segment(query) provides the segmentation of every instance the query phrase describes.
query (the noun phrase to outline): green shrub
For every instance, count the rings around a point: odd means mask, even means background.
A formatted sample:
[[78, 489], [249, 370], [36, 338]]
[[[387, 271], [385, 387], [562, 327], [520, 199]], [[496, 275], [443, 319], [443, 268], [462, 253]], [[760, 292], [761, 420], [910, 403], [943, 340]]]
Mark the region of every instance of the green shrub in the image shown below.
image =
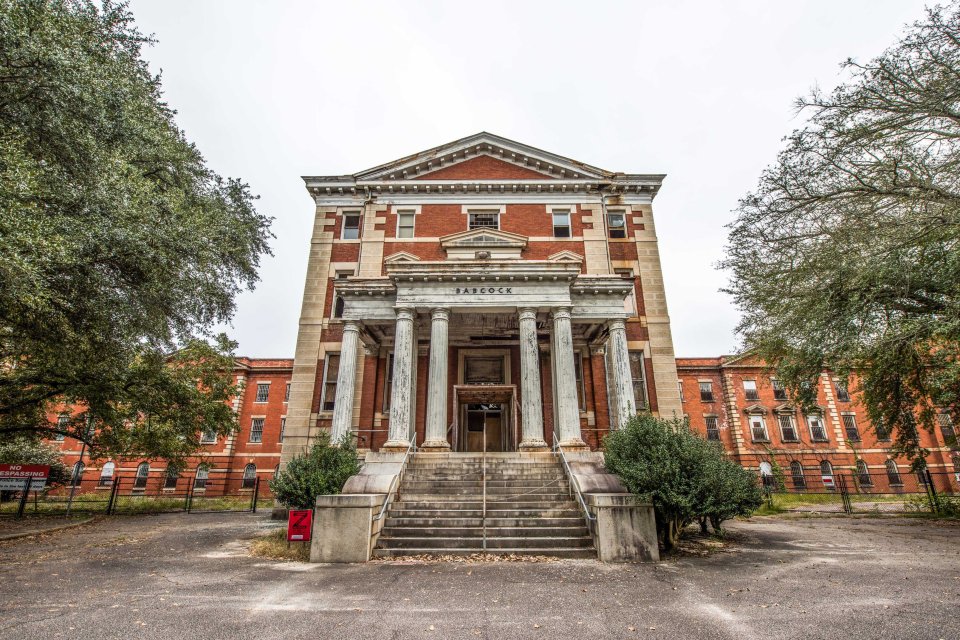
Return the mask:
[[346, 436], [336, 446], [330, 443], [329, 434], [321, 432], [311, 449], [307, 452], [294, 457], [270, 484], [271, 491], [278, 501], [289, 508], [304, 509], [313, 509], [318, 495], [338, 494], [349, 477], [359, 472], [360, 466], [356, 449], [350, 437]]
[[698, 519], [705, 531], [708, 519], [716, 532], [720, 534], [722, 522], [738, 515], [748, 515], [762, 504], [762, 495], [755, 475], [726, 458], [721, 447], [691, 431], [686, 421], [657, 419], [647, 412], [634, 417], [622, 428], [608, 435], [604, 442], [607, 469], [619, 477], [629, 491], [651, 502], [655, 508], [658, 536], [665, 550], [675, 545], [683, 528]]

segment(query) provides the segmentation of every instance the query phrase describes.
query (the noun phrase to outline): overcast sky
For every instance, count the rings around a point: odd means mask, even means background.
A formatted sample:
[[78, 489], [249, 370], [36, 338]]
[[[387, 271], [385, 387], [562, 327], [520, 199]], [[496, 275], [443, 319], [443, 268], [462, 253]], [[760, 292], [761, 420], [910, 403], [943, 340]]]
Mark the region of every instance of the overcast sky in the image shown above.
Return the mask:
[[842, 79], [838, 64], [848, 57], [868, 60], [893, 43], [905, 24], [922, 17], [924, 3], [906, 0], [755, 2], [714, 1], [576, 2], [318, 2], [222, 0], [134, 0], [130, 5], [140, 29], [159, 41], [143, 53], [155, 72], [162, 72], [164, 90], [181, 126], [219, 174], [243, 178], [260, 197], [259, 210], [274, 218], [273, 257], [264, 260], [257, 290], [241, 295], [230, 335], [239, 342], [238, 355], [293, 357], [314, 207], [299, 176], [349, 174], [483, 130], [613, 171], [668, 174], [654, 205], [676, 352], [679, 356], [714, 355], [735, 351], [738, 312], [721, 289], [727, 276], [716, 270], [736, 201], [756, 184], [760, 171], [774, 160], [783, 137], [803, 122], [792, 110], [792, 100], [815, 85], [830, 89]]

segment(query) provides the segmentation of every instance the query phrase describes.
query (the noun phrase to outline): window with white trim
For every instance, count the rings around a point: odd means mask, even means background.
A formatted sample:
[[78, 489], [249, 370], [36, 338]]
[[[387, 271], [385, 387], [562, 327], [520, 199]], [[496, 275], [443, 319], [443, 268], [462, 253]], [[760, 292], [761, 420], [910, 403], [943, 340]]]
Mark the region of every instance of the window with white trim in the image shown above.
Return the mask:
[[829, 461], [825, 460], [820, 462], [820, 468], [821, 478], [825, 485], [832, 490], [833, 488], [833, 469], [832, 465]]
[[148, 481], [150, 468], [148, 462], [143, 462], [138, 465], [134, 482], [133, 489], [145, 489]]
[[756, 381], [754, 380], [743, 380], [743, 386], [745, 395], [745, 399], [749, 401], [755, 401], [759, 400], [759, 396]]
[[824, 442], [828, 441], [827, 433], [820, 415], [809, 415], [806, 417], [812, 441], [818, 442]]
[[637, 411], [645, 410], [648, 406], [647, 390], [645, 376], [644, 351], [629, 351], [629, 360], [635, 400], [635, 406]]
[[415, 231], [415, 212], [411, 211], [398, 211], [397, 216], [397, 221], [396, 238], [413, 238]]
[[678, 380], [678, 386], [679, 396], [681, 403], [685, 402], [684, 396], [683, 385], [683, 384], [682, 380]]
[[257, 383], [256, 396], [254, 402], [257, 403], [264, 403], [268, 402], [269, 397], [270, 383]]
[[873, 487], [873, 481], [866, 463], [863, 459], [858, 459], [856, 462], [856, 476], [859, 485], [863, 487]]
[[83, 463], [78, 461], [74, 466], [71, 477], [71, 486], [79, 487], [82, 481], [82, 477], [85, 467]]
[[842, 402], [849, 402], [850, 398], [848, 389], [848, 385], [846, 381], [835, 380], [836, 392], [836, 397], [837, 401]]
[[769, 437], [765, 421], [762, 415], [749, 415], [749, 421], [752, 441], [757, 442], [769, 442]]
[[261, 443], [265, 419], [263, 418], [253, 418], [251, 424], [251, 429], [249, 439], [249, 443]]
[[861, 439], [856, 421], [855, 416], [850, 414], [845, 414], [841, 416], [846, 438], [846, 439], [853, 442], [859, 442]]
[[111, 486], [115, 470], [115, 462], [109, 461], [102, 466], [99, 482], [99, 486]]
[[180, 469], [175, 466], [168, 466], [166, 470], [164, 484], [164, 489], [176, 489], [180, 474]]
[[324, 362], [324, 372], [320, 408], [323, 411], [333, 411], [336, 397], [336, 390], [340, 356], [339, 352], [335, 353], [327, 353]]
[[[59, 415], [57, 422], [57, 429], [65, 431], [68, 426], [71, 418], [67, 415]], [[57, 433], [53, 436], [54, 441], [62, 442], [65, 438], [65, 434], [61, 433]]]
[[790, 464], [791, 477], [794, 488], [799, 490], [807, 488], [802, 464], [798, 461], [794, 460]]
[[892, 459], [888, 459], [885, 463], [885, 465], [888, 482], [891, 486], [902, 486], [903, 484], [899, 471], [897, 463]]
[[201, 434], [200, 443], [203, 444], [215, 444], [217, 441], [217, 433], [215, 429], [207, 429]]
[[778, 416], [778, 420], [781, 433], [782, 442], [798, 442], [799, 438], [794, 417], [793, 415], [783, 414]]
[[[345, 305], [344, 297], [336, 293], [331, 318], [340, 318], [343, 316]], [[345, 271], [337, 271], [335, 274], [335, 280], [340, 281], [345, 280], [353, 275], [353, 270]]]
[[759, 463], [759, 471], [762, 483], [764, 487], [773, 488], [776, 484], [772, 466], [769, 462], [764, 461]]
[[718, 417], [716, 416], [705, 416], [706, 430], [707, 440], [720, 441], [720, 433]]
[[251, 463], [246, 465], [244, 469], [241, 488], [244, 489], [253, 489], [256, 483], [256, 469], [255, 465]]
[[771, 382], [773, 390], [774, 399], [784, 401], [788, 399], [786, 390], [783, 384], [780, 380], [775, 379], [771, 379]]
[[571, 229], [570, 210], [552, 210], [553, 236], [559, 238], [567, 238], [572, 236]]
[[611, 211], [607, 213], [607, 218], [608, 234], [609, 238], [627, 238], [626, 225], [626, 214], [622, 211]]
[[197, 468], [195, 477], [194, 486], [195, 489], [205, 489], [209, 476], [209, 467], [206, 465], [199, 465]]
[[481, 229], [499, 229], [499, 211], [477, 211], [475, 212], [468, 212], [468, 230]]
[[341, 238], [345, 240], [359, 239], [360, 235], [360, 213], [345, 213], [343, 216]]
[[698, 382], [701, 402], [714, 402], [714, 397], [712, 389], [712, 383], [709, 381], [702, 381]]
[[943, 436], [945, 444], [950, 445], [956, 444], [956, 435], [951, 416], [947, 413], [939, 413], [936, 417], [937, 422]]

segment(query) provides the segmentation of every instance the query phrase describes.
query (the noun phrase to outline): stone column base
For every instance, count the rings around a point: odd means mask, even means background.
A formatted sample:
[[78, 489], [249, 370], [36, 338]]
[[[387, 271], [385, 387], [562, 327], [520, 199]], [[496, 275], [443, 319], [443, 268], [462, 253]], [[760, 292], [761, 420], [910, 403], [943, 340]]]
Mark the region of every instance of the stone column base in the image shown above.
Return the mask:
[[399, 444], [395, 443], [389, 443], [389, 442], [379, 447], [379, 452], [392, 453], [405, 453], [409, 447], [409, 443], [403, 443]]
[[577, 452], [590, 451], [589, 446], [584, 442], [578, 438], [559, 442], [560, 446], [567, 452]]
[[548, 451], [549, 448], [544, 440], [533, 440], [531, 441], [525, 441], [520, 443], [518, 447], [519, 451], [529, 452]]
[[417, 449], [422, 452], [426, 452], [443, 453], [451, 451], [451, 445], [445, 440], [440, 440], [436, 441], [426, 441]]

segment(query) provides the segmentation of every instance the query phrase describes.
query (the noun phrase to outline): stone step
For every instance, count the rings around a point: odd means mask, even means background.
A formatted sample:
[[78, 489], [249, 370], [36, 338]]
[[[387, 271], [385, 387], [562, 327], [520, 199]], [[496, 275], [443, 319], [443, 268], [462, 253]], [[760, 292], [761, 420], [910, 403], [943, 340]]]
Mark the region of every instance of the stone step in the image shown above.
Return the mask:
[[[460, 479], [481, 480], [485, 475], [479, 471], [447, 470], [431, 470], [407, 469], [403, 477], [432, 479], [451, 480]], [[567, 478], [562, 471], [553, 470], [545, 471], [494, 471], [488, 470], [486, 474], [487, 479], [513, 480], [518, 479], [544, 479]]]
[[[565, 478], [561, 476], [529, 476], [525, 475], [509, 478], [488, 475], [485, 480], [487, 486], [531, 485], [554, 484], [565, 482]], [[411, 474], [407, 473], [403, 479], [403, 483], [412, 482], [431, 482], [441, 484], [454, 485], [458, 484], [482, 485], [485, 479], [481, 476], [453, 476], [445, 477]]]
[[[487, 510], [486, 518], [575, 518], [582, 519], [582, 514], [573, 504], [563, 508], [538, 508], [504, 509]], [[388, 510], [388, 518], [481, 518], [484, 514], [482, 509], [441, 509], [430, 507], [404, 508], [392, 508]]]
[[542, 526], [538, 527], [482, 527], [478, 526], [466, 527], [431, 526], [406, 526], [386, 526], [381, 534], [389, 538], [412, 537], [432, 538], [437, 537], [443, 538], [452, 537], [472, 538], [483, 537], [485, 533], [488, 538], [509, 538], [518, 537], [557, 538], [568, 537], [572, 538], [589, 536], [589, 531], [585, 526], [555, 527]]
[[552, 557], [566, 559], [596, 559], [596, 551], [592, 548], [587, 548], [535, 549], [537, 550], [504, 548], [494, 549], [446, 549], [425, 547], [423, 548], [378, 548], [373, 550], [373, 557], [383, 559], [416, 556], [468, 556], [477, 554], [498, 555], [531, 555]]
[[406, 515], [400, 516], [388, 516], [384, 524], [385, 528], [417, 526], [434, 527], [479, 527], [486, 523], [486, 527], [511, 527], [515, 528], [556, 527], [584, 527], [584, 518], [575, 516], [532, 516], [483, 518], [482, 515], [462, 516], [445, 515], [439, 516], [418, 516]]
[[[468, 487], [460, 486], [434, 487], [418, 485], [416, 486], [401, 486], [399, 495], [401, 499], [407, 499], [411, 496], [474, 496], [482, 499], [484, 492], [482, 487]], [[536, 500], [543, 496], [553, 496], [559, 498], [569, 498], [569, 492], [555, 487], [487, 487], [485, 494], [488, 500], [493, 499], [499, 499], [506, 496], [534, 496]]]
[[[592, 548], [592, 539], [588, 536], [566, 536], [546, 537], [524, 536], [520, 537], [487, 537], [486, 542], [486, 549], [518, 549], [537, 550], [559, 548]], [[401, 548], [474, 549], [483, 549], [484, 539], [479, 537], [399, 536], [390, 536], [383, 532], [380, 537], [378, 543], [378, 548], [394, 549]]]
[[[483, 502], [481, 496], [471, 495], [443, 495], [435, 494], [425, 495], [419, 494], [417, 495], [409, 495], [393, 503], [395, 505], [405, 505], [414, 507], [443, 508], [462, 508], [483, 509]], [[509, 499], [495, 500], [488, 496], [486, 503], [486, 509], [503, 509], [508, 508], [517, 509], [556, 508], [576, 504], [567, 496], [531, 495]]]

